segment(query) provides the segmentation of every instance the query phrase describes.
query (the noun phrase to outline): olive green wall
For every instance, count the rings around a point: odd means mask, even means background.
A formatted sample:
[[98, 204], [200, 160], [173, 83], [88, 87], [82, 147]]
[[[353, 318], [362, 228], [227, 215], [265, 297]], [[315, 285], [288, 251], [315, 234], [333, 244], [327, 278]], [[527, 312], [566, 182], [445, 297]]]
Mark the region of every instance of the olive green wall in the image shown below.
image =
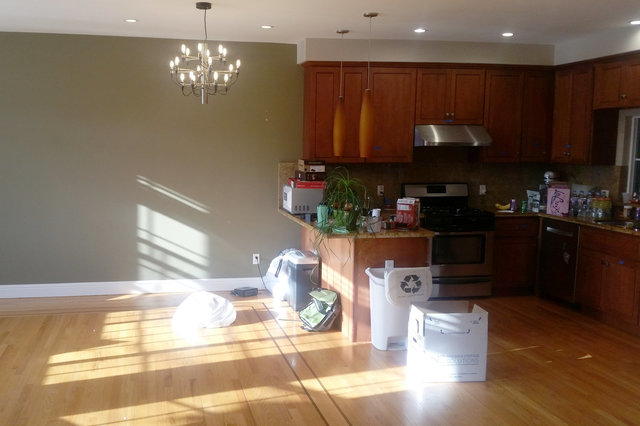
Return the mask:
[[230, 56], [242, 58], [243, 67], [240, 79], [227, 96], [211, 97], [209, 105], [201, 105], [197, 97], [183, 97], [169, 78], [168, 61], [176, 54], [181, 41], [172, 40], [108, 37], [0, 33], [0, 167], [0, 284], [121, 281], [172, 278], [226, 278], [259, 276], [250, 254], [261, 253], [263, 271], [279, 250], [299, 244], [299, 229], [276, 211], [278, 161], [297, 159], [301, 154], [303, 69], [296, 64], [296, 47], [288, 44], [229, 43]]

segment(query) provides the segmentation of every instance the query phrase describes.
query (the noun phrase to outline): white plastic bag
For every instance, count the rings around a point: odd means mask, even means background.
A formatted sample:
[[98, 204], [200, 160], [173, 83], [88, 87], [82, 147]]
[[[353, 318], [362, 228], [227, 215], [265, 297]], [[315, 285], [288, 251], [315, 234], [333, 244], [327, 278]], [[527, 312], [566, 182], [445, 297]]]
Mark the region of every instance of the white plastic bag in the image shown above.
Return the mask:
[[232, 324], [236, 318], [236, 310], [232, 303], [228, 300], [220, 296], [204, 291], [199, 291], [188, 296], [178, 307], [173, 317], [173, 323], [174, 329], [197, 328], [203, 327], [210, 328], [226, 327]]

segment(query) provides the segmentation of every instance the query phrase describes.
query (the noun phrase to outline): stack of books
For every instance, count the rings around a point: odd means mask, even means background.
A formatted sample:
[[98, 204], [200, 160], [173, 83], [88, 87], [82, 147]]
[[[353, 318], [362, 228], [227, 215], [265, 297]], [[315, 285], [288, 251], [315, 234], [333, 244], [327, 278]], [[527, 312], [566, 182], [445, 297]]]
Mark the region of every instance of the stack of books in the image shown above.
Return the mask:
[[300, 159], [298, 162], [298, 168], [295, 172], [295, 177], [290, 177], [288, 183], [292, 188], [319, 189], [326, 189], [326, 183], [324, 180], [326, 177], [326, 166], [324, 160], [306, 160]]

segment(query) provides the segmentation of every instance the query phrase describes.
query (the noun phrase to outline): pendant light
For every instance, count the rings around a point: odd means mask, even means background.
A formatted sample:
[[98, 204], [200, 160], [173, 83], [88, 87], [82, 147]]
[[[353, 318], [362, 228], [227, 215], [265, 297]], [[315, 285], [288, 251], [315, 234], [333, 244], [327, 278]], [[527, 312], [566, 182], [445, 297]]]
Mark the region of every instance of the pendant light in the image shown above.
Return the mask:
[[[333, 132], [333, 157], [342, 157], [344, 154], [344, 150], [346, 138], [346, 123], [343, 87], [343, 62], [341, 58], [340, 65], [340, 80], [339, 95], [335, 110]], [[345, 35], [349, 30], [340, 29], [335, 32], [341, 35], [341, 41]]]
[[377, 12], [369, 12], [364, 14], [365, 17], [369, 19], [369, 41], [368, 52], [367, 75], [367, 87], [363, 95], [361, 110], [359, 129], [359, 147], [360, 157], [366, 158], [372, 156], [373, 152], [374, 113], [373, 106], [372, 94], [370, 86], [370, 65], [371, 43], [371, 19], [379, 15]]

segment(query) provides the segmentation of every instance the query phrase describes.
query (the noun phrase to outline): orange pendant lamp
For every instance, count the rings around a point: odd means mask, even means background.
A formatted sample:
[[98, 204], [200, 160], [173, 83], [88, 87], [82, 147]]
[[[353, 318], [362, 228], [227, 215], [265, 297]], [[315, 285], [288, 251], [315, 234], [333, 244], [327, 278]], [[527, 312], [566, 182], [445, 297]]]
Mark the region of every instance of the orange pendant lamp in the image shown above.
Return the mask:
[[[342, 157], [344, 154], [344, 149], [346, 141], [346, 122], [343, 89], [343, 64], [341, 59], [340, 66], [340, 88], [338, 101], [335, 110], [333, 132], [333, 157]], [[336, 32], [341, 35], [341, 39], [349, 30], [340, 30]]]
[[369, 12], [364, 14], [364, 17], [369, 18], [369, 30], [370, 34], [369, 39], [368, 60], [367, 69], [367, 88], [363, 95], [359, 127], [359, 149], [360, 157], [366, 158], [373, 156], [374, 142], [374, 112], [372, 96], [372, 92], [370, 86], [370, 64], [371, 42], [371, 19], [379, 15], [377, 12]]

